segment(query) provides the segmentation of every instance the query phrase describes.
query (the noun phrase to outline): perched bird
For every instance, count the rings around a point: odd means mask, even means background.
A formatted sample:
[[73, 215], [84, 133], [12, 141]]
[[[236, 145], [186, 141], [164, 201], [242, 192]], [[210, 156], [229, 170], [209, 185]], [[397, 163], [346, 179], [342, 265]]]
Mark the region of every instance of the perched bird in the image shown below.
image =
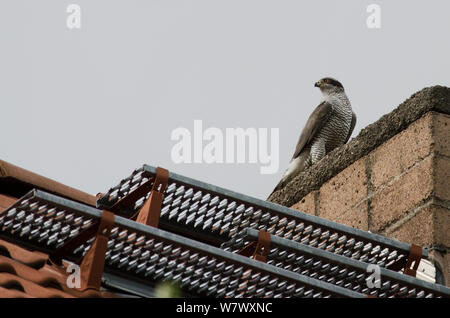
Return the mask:
[[294, 154], [282, 178], [271, 194], [284, 186], [303, 170], [316, 163], [335, 148], [344, 144], [348, 141], [352, 133], [356, 123], [356, 116], [351, 107], [350, 101], [346, 95], [343, 85], [335, 79], [327, 77], [315, 82], [315, 87], [319, 88], [323, 95], [321, 102], [311, 114], [298, 140]]

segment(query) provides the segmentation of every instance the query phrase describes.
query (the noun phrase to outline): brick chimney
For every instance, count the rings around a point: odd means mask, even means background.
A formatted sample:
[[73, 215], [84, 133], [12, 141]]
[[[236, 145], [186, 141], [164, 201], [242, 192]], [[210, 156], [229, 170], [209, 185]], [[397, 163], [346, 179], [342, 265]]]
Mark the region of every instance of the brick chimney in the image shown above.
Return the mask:
[[450, 92], [450, 87], [434, 86], [417, 92], [393, 111], [362, 130], [358, 136], [345, 145], [333, 151], [315, 165], [302, 173], [282, 189], [272, 195], [271, 201], [350, 226], [429, 248], [430, 259], [437, 266], [436, 282], [450, 286]]

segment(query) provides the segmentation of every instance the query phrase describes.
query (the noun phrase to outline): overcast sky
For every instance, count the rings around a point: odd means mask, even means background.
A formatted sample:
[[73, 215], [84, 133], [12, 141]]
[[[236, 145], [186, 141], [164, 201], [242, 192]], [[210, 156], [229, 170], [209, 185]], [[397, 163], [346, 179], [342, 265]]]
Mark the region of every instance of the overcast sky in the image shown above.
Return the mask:
[[[353, 137], [363, 128], [394, 108], [416, 91], [437, 84], [450, 86], [450, 0], [417, 1], [405, 0], [388, 1], [336, 0], [309, 1], [263, 0], [134, 0], [51, 0], [1, 0], [0, 5], [0, 98], [1, 120], [0, 159], [93, 194], [107, 190], [144, 163], [165, 168], [184, 175], [243, 193], [265, 199], [276, 184], [291, 157], [303, 125], [320, 100], [320, 91], [312, 86], [320, 77], [333, 76], [343, 83], [358, 118]], [[279, 169], [276, 174], [260, 174], [260, 164], [174, 164], [170, 152], [176, 142], [171, 140], [171, 133], [177, 126], [193, 130], [194, 120], [203, 120], [203, 127], [230, 128], [279, 128], [280, 138]], [[373, 2], [381, 7], [381, 29], [369, 29], [366, 24], [367, 6]], [[67, 6], [73, 3], [81, 7], [81, 29], [67, 28]]]

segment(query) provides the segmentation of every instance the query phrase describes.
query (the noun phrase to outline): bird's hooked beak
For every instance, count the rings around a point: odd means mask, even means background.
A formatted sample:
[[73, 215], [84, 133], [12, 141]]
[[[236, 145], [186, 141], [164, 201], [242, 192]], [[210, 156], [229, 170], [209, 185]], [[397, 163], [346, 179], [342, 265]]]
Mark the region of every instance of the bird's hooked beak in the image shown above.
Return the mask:
[[321, 81], [317, 81], [314, 85], [316, 87], [320, 87], [321, 85]]

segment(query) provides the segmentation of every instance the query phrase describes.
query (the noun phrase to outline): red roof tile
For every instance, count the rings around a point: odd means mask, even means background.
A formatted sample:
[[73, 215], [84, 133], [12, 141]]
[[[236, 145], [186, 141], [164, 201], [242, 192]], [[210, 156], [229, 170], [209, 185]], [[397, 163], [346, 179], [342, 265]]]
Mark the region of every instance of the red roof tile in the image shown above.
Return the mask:
[[[51, 193], [83, 203], [88, 205], [95, 206], [96, 202], [96, 197], [82, 191], [73, 188], [22, 168], [1, 160], [0, 161], [0, 193], [12, 197], [19, 198], [25, 194], [30, 190], [35, 188], [47, 191]], [[0, 198], [0, 208], [2, 205]]]
[[0, 211], [2, 211], [12, 205], [17, 199], [17, 198], [12, 197], [2, 194], [0, 194]]
[[67, 276], [63, 270], [47, 263], [48, 255], [40, 252], [36, 252], [28, 250], [8, 242], [0, 240], [0, 297], [5, 298], [29, 297], [36, 298], [89, 298], [112, 297], [118, 297], [112, 293], [104, 291], [87, 290], [82, 292], [67, 286], [66, 282]]

